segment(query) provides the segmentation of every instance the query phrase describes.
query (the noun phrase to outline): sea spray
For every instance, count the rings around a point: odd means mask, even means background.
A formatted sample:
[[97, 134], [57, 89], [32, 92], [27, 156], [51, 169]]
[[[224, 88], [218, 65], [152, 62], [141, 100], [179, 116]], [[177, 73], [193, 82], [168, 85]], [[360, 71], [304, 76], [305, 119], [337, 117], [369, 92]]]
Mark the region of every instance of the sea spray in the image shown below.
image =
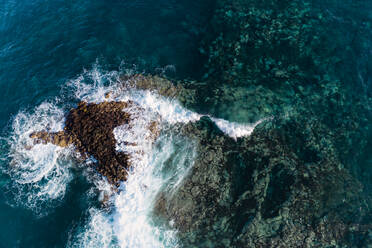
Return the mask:
[[[205, 116], [187, 109], [175, 98], [171, 99], [160, 95], [155, 91], [145, 90], [140, 90], [132, 87], [131, 83], [120, 79], [120, 73], [113, 71], [107, 72], [100, 69], [98, 65], [95, 65], [93, 69], [89, 71], [85, 71], [83, 75], [74, 80], [68, 82], [67, 86], [75, 92], [75, 96], [82, 101], [93, 102], [97, 103], [109, 100], [112, 101], [133, 101], [137, 103], [142, 107], [153, 113], [157, 113], [163, 120], [170, 124], [193, 122], [197, 121], [203, 116]], [[260, 120], [254, 123], [242, 123], [230, 122], [226, 120], [207, 115], [211, 118], [222, 131], [227, 135], [236, 139], [236, 138], [250, 135], [256, 126], [264, 120]]]
[[[92, 246], [92, 233], [96, 233], [96, 220], [101, 220], [106, 233], [110, 235], [112, 240], [104, 243], [112, 245], [113, 239], [118, 239], [115, 243], [121, 247], [177, 247], [176, 230], [171, 229], [172, 223], [156, 223], [152, 215], [155, 198], [160, 192], [172, 194], [182, 182], [188, 171], [192, 166], [196, 154], [195, 145], [192, 141], [175, 133], [171, 126], [178, 124], [184, 124], [197, 121], [203, 116], [185, 108], [175, 99], [170, 99], [147, 90], [139, 90], [128, 85], [124, 81], [120, 81], [117, 73], [108, 72], [100, 73], [96, 67], [93, 71], [87, 72], [85, 76], [70, 82], [70, 86], [76, 91], [75, 95], [82, 100], [97, 103], [105, 101], [132, 101], [138, 104], [141, 110], [134, 106], [126, 110], [132, 118], [131, 125], [123, 125], [114, 129], [114, 133], [117, 144], [117, 150], [130, 154], [132, 166], [127, 179], [122, 185], [119, 194], [113, 194], [112, 198], [114, 213], [104, 219], [102, 212], [93, 212], [96, 216], [92, 215], [86, 231], [90, 246]], [[225, 120], [210, 117], [227, 135], [235, 138], [248, 135], [253, 131], [255, 124], [247, 124], [231, 123]], [[154, 144], [151, 138], [151, 133], [147, 127], [154, 119], [159, 123], [160, 135]], [[112, 227], [106, 227], [110, 218]], [[131, 143], [136, 145], [127, 145]]]
[[88, 210], [89, 217], [87, 223], [72, 231], [76, 233], [70, 233], [70, 238], [67, 247], [72, 248], [83, 248], [87, 247], [96, 248], [121, 248], [117, 241], [116, 237], [114, 233], [111, 216], [111, 214], [106, 211], [93, 207]]
[[[154, 218], [152, 213], [156, 196], [160, 193], [173, 194], [181, 183], [192, 166], [197, 153], [194, 141], [177, 133], [175, 126], [197, 121], [203, 116], [185, 108], [175, 99], [170, 99], [148, 90], [139, 90], [119, 80], [119, 72], [104, 72], [96, 65], [92, 70], [86, 71], [76, 79], [67, 83], [63, 90], [62, 96], [75, 102], [84, 101], [91, 103], [99, 103], [105, 101], [132, 101], [138, 104], [142, 110], [135, 106], [127, 110], [131, 115], [133, 126], [122, 125], [114, 129], [114, 133], [117, 144], [116, 149], [130, 155], [132, 167], [130, 168], [127, 181], [122, 183], [117, 194], [112, 189], [104, 178], [95, 179], [95, 188], [102, 192], [100, 195], [111, 195], [110, 199], [101, 198], [111, 208], [107, 209], [101, 209], [97, 207], [90, 207], [87, 211], [89, 217], [74, 230], [69, 239], [68, 247], [178, 247], [177, 230], [172, 229], [172, 223], [164, 223]], [[69, 156], [74, 153], [72, 147], [63, 148], [50, 144], [34, 144], [29, 135], [33, 132], [43, 130], [54, 132], [63, 130], [65, 110], [56, 106], [55, 102], [42, 103], [32, 114], [20, 112], [13, 122], [13, 131], [10, 141], [12, 164], [13, 168], [9, 172], [14, 174], [15, 184], [23, 188], [33, 190], [23, 190], [28, 195], [21, 195], [19, 199], [27, 197], [28, 201], [28, 206], [37, 205], [39, 201], [47, 202], [55, 199], [63, 199], [68, 183], [73, 178], [70, 170], [72, 162], [68, 160]], [[247, 124], [231, 123], [225, 120], [215, 118], [209, 116], [223, 132], [233, 138], [249, 135], [253, 131], [255, 124]], [[157, 138], [155, 142], [148, 127], [154, 120], [157, 124]], [[64, 103], [64, 98], [58, 100]], [[70, 102], [66, 102], [66, 109]]]
[[68, 158], [71, 152], [71, 148], [64, 149], [50, 144], [34, 144], [29, 135], [33, 132], [43, 129], [47, 129], [51, 131], [58, 131], [62, 130], [64, 119], [64, 111], [53, 103], [49, 102], [44, 102], [30, 114], [22, 111], [15, 116], [12, 125], [13, 132], [7, 140], [9, 144], [10, 150], [8, 156], [10, 160], [10, 164], [8, 168], [8, 174], [13, 178], [13, 184], [10, 185], [14, 191], [14, 197], [16, 204], [25, 206], [30, 208], [40, 215], [46, 214], [47, 210], [46, 206], [53, 200], [60, 200], [64, 196], [68, 182], [72, 180], [72, 175], [69, 169], [72, 163]]
[[145, 151], [144, 159], [135, 164], [127, 182], [123, 186], [123, 191], [115, 197], [115, 213], [114, 222], [116, 233], [122, 247], [177, 247], [176, 231], [169, 229], [168, 225], [155, 222], [151, 217], [152, 211], [157, 194], [165, 191], [169, 193], [176, 188], [191, 166], [195, 155], [195, 150], [192, 142], [178, 136], [169, 133], [161, 135], [151, 151]]
[[[89, 247], [112, 247], [115, 238], [120, 247], [177, 247], [176, 231], [169, 229], [169, 225], [156, 223], [152, 219], [151, 214], [156, 196], [160, 191], [166, 190], [170, 192], [177, 187], [191, 166], [195, 155], [195, 149], [191, 142], [173, 132], [168, 123], [177, 123], [172, 119], [177, 118], [178, 121], [187, 122], [189, 117], [178, 113], [165, 118], [161, 111], [153, 111], [159, 100], [148, 95], [146, 91], [137, 91], [133, 90], [122, 92], [116, 88], [111, 96], [116, 101], [134, 101], [140, 105], [140, 110], [136, 105], [126, 109], [132, 119], [131, 126], [123, 125], [114, 129], [114, 133], [117, 144], [117, 150], [129, 154], [132, 166], [126, 182], [121, 185], [120, 194], [113, 194], [111, 201], [114, 207], [114, 213], [104, 219], [102, 212], [94, 211], [83, 234], [78, 235], [83, 242], [77, 241], [80, 246]], [[82, 91], [78, 94], [85, 99], [95, 102], [104, 101], [107, 94], [113, 90], [111, 87], [99, 87], [95, 85], [91, 88], [87, 85], [82, 85], [80, 81], [77, 87]], [[100, 219], [105, 233], [111, 236], [111, 242], [101, 243], [102, 239], [95, 241], [93, 237], [100, 237], [95, 235], [97, 228], [95, 223]], [[158, 121], [160, 136], [154, 144], [151, 133], [147, 127], [154, 121]], [[111, 218], [111, 227], [116, 232], [113, 236], [110, 228], [105, 226]], [[173, 104], [166, 103], [171, 109]], [[127, 145], [132, 142], [136, 145]], [[160, 106], [165, 102], [159, 102]]]

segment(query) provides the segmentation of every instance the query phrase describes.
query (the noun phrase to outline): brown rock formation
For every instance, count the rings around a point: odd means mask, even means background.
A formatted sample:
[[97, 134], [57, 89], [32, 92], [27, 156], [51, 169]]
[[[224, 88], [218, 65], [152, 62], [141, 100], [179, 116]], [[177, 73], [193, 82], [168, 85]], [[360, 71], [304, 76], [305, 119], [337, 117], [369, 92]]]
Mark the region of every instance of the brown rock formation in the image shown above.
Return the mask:
[[[94, 166], [98, 172], [107, 178], [110, 183], [117, 185], [122, 181], [125, 181], [127, 177], [127, 170], [130, 166], [129, 161], [129, 154], [115, 151], [116, 141], [113, 132], [115, 127], [125, 124], [130, 124], [131, 120], [129, 112], [124, 110], [129, 107], [134, 106], [134, 102], [103, 102], [98, 104], [92, 103], [80, 102], [76, 108], [71, 109], [66, 118], [64, 131], [50, 133], [45, 131], [35, 132], [30, 135], [31, 138], [35, 139], [35, 143], [51, 143], [63, 147], [74, 144], [76, 149], [83, 157], [92, 156], [98, 161]], [[155, 139], [158, 133], [156, 122], [151, 122], [148, 128], [154, 135]], [[129, 142], [128, 145], [136, 145]], [[140, 109], [137, 105], [136, 109]]]
[[62, 147], [66, 147], [73, 143], [73, 141], [72, 137], [66, 134], [65, 132], [61, 131], [54, 133], [49, 133], [45, 131], [39, 131], [41, 132], [36, 132], [31, 134], [30, 137], [37, 140], [35, 140], [36, 143], [40, 143], [41, 142], [45, 144], [47, 143], [51, 143]]

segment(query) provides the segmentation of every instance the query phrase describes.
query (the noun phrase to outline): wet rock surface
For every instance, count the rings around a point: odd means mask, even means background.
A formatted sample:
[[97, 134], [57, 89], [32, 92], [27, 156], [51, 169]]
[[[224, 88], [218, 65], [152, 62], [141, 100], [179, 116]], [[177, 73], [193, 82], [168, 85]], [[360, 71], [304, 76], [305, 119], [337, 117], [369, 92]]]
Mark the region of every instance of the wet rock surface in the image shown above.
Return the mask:
[[35, 143], [39, 143], [42, 142], [43, 144], [50, 143], [63, 147], [66, 147], [73, 143], [73, 138], [62, 131], [54, 133], [50, 133], [45, 131], [41, 131], [39, 132], [35, 132], [30, 135], [30, 138], [35, 139]]
[[[371, 208], [372, 204], [371, 195], [365, 191], [365, 186], [351, 174], [330, 151], [320, 147], [311, 147], [313, 138], [317, 135], [306, 128], [309, 123], [305, 123], [301, 126], [295, 126], [289, 120], [278, 120], [261, 124], [250, 137], [241, 138], [235, 141], [225, 135], [207, 118], [203, 118], [198, 122], [184, 126], [180, 131], [198, 141], [198, 156], [189, 174], [175, 194], [169, 195], [165, 193], [158, 196], [155, 213], [173, 221], [175, 227], [181, 231], [179, 235], [185, 247], [357, 247], [367, 247], [372, 244], [370, 235], [372, 216]], [[306, 138], [310, 140], [301, 142], [299, 150], [294, 149], [292, 140]]]
[[165, 193], [159, 195], [155, 211], [159, 215], [173, 222], [185, 247], [372, 247], [372, 173], [371, 140], [372, 134], [371, 61], [370, 56], [372, 19], [366, 10], [372, 7], [370, 1], [344, 1], [342, 6], [336, 1], [293, 1], [219, 0], [214, 15], [200, 49], [207, 59], [203, 83], [181, 83], [187, 87], [195, 88], [194, 105], [199, 112], [209, 112], [216, 116], [235, 121], [249, 122], [270, 116], [274, 118], [257, 126], [251, 136], [234, 141], [223, 135], [207, 118], [185, 126], [181, 131], [198, 141], [198, 157], [190, 173], [176, 193], [169, 195]]
[[65, 132], [75, 138], [75, 145], [78, 151], [82, 154], [86, 154], [94, 157], [98, 162], [96, 167], [97, 171], [106, 177], [110, 183], [117, 183], [126, 180], [127, 174], [126, 170], [130, 165], [128, 162], [128, 155], [115, 150], [116, 144], [115, 138], [113, 133], [113, 129], [118, 126], [129, 123], [130, 119], [130, 115], [122, 110], [132, 103], [120, 102], [105, 102], [98, 104], [89, 104], [81, 102], [76, 109], [72, 109], [66, 117], [66, 121]]
[[[63, 147], [73, 144], [78, 152], [84, 157], [88, 157], [92, 156], [98, 162], [94, 164], [95, 169], [102, 175], [106, 177], [110, 183], [118, 185], [121, 181], [125, 181], [127, 176], [127, 170], [130, 165], [128, 158], [129, 155], [115, 150], [116, 144], [115, 138], [113, 133], [113, 129], [121, 125], [131, 123], [130, 114], [124, 110], [135, 103], [129, 102], [112, 102], [92, 103], [80, 102], [76, 108], [71, 109], [66, 118], [64, 131], [54, 133], [50, 133], [43, 131], [33, 133], [29, 136], [34, 139], [36, 143], [51, 143]], [[136, 144], [127, 144], [131, 146]], [[154, 131], [157, 128], [153, 127]]]
[[[273, 105], [266, 111], [275, 117], [258, 126], [250, 137], [241, 138], [236, 141], [224, 135], [208, 117], [203, 117], [200, 121], [179, 127], [179, 132], [198, 142], [198, 156], [189, 174], [175, 193], [170, 195], [165, 192], [158, 195], [154, 211], [159, 216], [172, 223], [179, 232], [183, 247], [368, 247], [372, 245], [371, 229], [372, 223], [371, 164], [368, 155], [371, 122], [370, 99], [362, 94], [357, 101], [342, 87], [334, 82], [326, 82], [321, 86], [322, 90], [314, 91], [300, 87], [297, 93], [288, 92], [281, 94], [281, 90], [269, 91], [259, 86], [250, 86], [253, 91], [246, 91], [246, 87], [224, 86], [217, 96], [226, 99], [226, 92], [231, 92], [231, 100], [235, 95], [247, 97], [243, 102], [237, 102], [242, 106], [247, 102], [250, 94], [254, 95], [250, 105], [260, 106], [252, 109], [251, 119], [256, 121], [257, 113], [265, 112], [268, 103]], [[185, 84], [181, 82], [175, 85], [164, 79], [158, 80], [154, 77], [150, 77], [139, 84], [141, 89], [153, 90], [164, 96], [177, 98], [186, 106], [193, 106], [201, 100], [205, 90], [202, 83]], [[269, 99], [281, 98], [283, 105]], [[251, 109], [244, 109], [245, 116]], [[259, 97], [263, 101], [256, 101]]]
[[[371, 48], [371, 16], [361, 9], [368, 9], [370, 1], [346, 1], [347, 9], [339, 8], [336, 1], [329, 1], [323, 6], [323, 1], [229, 0], [219, 0], [212, 22], [200, 48], [207, 61], [205, 74], [202, 82], [184, 80], [175, 82], [155, 76], [133, 75], [120, 77], [123, 86], [153, 91], [170, 98], [177, 98], [184, 106], [233, 121], [252, 122], [265, 117], [274, 117], [257, 126], [251, 136], [234, 140], [224, 135], [207, 116], [196, 122], [178, 126], [178, 131], [197, 142], [198, 155], [188, 175], [176, 191], [171, 194], [164, 192], [158, 195], [154, 209], [155, 214], [170, 222], [176, 228], [183, 247], [372, 247], [372, 163], [371, 151], [372, 147]], [[114, 127], [129, 120], [125, 113], [115, 110], [124, 103], [112, 103], [104, 105], [91, 105], [83, 103], [69, 113], [64, 133], [50, 134], [43, 132], [32, 135], [42, 141], [62, 145], [73, 143], [81, 153], [93, 155], [98, 161], [97, 169], [111, 181], [125, 180], [125, 170], [128, 166], [126, 154], [115, 153], [112, 131]]]

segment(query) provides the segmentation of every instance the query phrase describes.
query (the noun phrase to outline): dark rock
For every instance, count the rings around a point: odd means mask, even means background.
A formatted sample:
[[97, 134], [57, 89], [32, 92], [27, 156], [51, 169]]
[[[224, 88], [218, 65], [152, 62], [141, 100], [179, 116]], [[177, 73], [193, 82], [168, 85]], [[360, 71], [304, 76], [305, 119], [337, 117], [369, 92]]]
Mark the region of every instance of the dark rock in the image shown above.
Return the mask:
[[115, 138], [113, 133], [113, 129], [118, 126], [129, 123], [130, 115], [126, 112], [122, 110], [126, 108], [133, 103], [119, 102], [103, 102], [98, 104], [81, 102], [77, 108], [71, 110], [67, 116], [64, 131], [75, 140], [79, 142], [74, 142], [76, 149], [82, 154], [89, 156], [93, 156], [98, 162], [96, 166], [97, 171], [104, 176], [112, 183], [118, 183], [126, 180], [127, 174], [126, 170], [130, 166], [128, 162], [128, 155], [115, 150], [116, 144]]
[[[198, 157], [191, 171], [175, 194], [169, 195], [165, 193], [159, 194], [155, 212], [159, 215], [174, 222], [174, 226], [180, 230], [179, 236], [185, 247], [330, 247], [336, 245], [342, 247], [351, 246], [350, 237], [368, 237], [368, 231], [371, 227], [371, 211], [372, 201], [371, 196], [363, 192], [363, 186], [340, 162], [333, 154], [329, 154], [318, 147], [313, 153], [320, 154], [318, 159], [301, 157], [288, 139], [297, 131], [304, 130], [306, 124], [294, 126], [292, 122], [281, 120], [261, 124], [250, 137], [242, 138], [235, 141], [223, 135], [211, 121], [206, 118], [196, 123], [191, 123], [181, 128], [181, 132], [198, 141]], [[299, 141], [298, 145], [307, 147], [313, 137]]]
[[[114, 128], [121, 125], [130, 123], [132, 120], [129, 113], [124, 110], [134, 105], [134, 102], [104, 102], [96, 104], [92, 103], [80, 102], [76, 108], [71, 109], [66, 118], [64, 131], [54, 133], [50, 133], [45, 131], [35, 132], [30, 135], [31, 138], [35, 139], [35, 143], [51, 143], [63, 147], [73, 144], [78, 152], [84, 157], [92, 156], [98, 161], [94, 166], [99, 173], [107, 178], [109, 182], [118, 186], [121, 181], [125, 181], [127, 177], [127, 170], [130, 166], [129, 159], [130, 155], [125, 153], [116, 151], [116, 141], [113, 132]], [[156, 121], [150, 123], [149, 129], [153, 134], [154, 139], [159, 132]], [[127, 144], [131, 146], [136, 144]]]

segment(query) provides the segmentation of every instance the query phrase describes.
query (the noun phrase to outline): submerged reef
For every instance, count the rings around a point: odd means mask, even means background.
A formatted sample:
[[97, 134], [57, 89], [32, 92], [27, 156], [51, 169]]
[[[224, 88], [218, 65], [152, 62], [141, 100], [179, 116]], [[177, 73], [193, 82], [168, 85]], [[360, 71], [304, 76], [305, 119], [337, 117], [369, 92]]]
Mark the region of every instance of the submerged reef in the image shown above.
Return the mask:
[[200, 112], [207, 112], [221, 118], [236, 121], [251, 122], [269, 116], [274, 117], [257, 126], [251, 136], [233, 140], [223, 135], [211, 121], [204, 119], [183, 128], [188, 135], [199, 141], [198, 151], [199, 155], [190, 173], [176, 193], [159, 195], [155, 212], [169, 220], [181, 231], [179, 235], [186, 247], [368, 247], [372, 246], [372, 83], [371, 43], [372, 33], [372, 17], [368, 9], [372, 8], [371, 1], [344, 1], [342, 7], [335, 1], [317, 1], [235, 0], [231, 1], [219, 0], [212, 20], [199, 49], [206, 59], [205, 72], [202, 82], [186, 81], [181, 83], [189, 93], [191, 88], [196, 91], [191, 99], [183, 104]]
[[[250, 136], [234, 139], [227, 136], [205, 115], [198, 121], [174, 126], [178, 132], [196, 141], [198, 155], [188, 175], [173, 193], [161, 192], [156, 199], [154, 213], [177, 229], [183, 247], [372, 247], [372, 49], [372, 21], [370, 1], [345, 1], [341, 8], [337, 1], [235, 0], [217, 0], [215, 12], [200, 45], [200, 51], [206, 61], [204, 75], [200, 80], [180, 80], [172, 82], [160, 77], [140, 74], [120, 77], [119, 85], [153, 91], [163, 96], [176, 99], [188, 108], [232, 121], [254, 122], [265, 117], [272, 117], [258, 125]], [[38, 132], [30, 136], [36, 140], [64, 146], [74, 144], [79, 153], [95, 157], [97, 170], [115, 185], [127, 178], [126, 170], [130, 166], [128, 154], [115, 151], [114, 127], [131, 122], [130, 113], [125, 110], [131, 103], [121, 102], [83, 103], [68, 113], [65, 131], [56, 133]], [[157, 132], [155, 123], [150, 129]]]
[[[341, 126], [332, 129], [323, 119], [317, 119], [302, 113], [301, 109], [286, 116], [277, 116], [258, 125], [250, 136], [234, 139], [225, 135], [206, 115], [198, 121], [175, 125], [175, 130], [196, 142], [198, 155], [189, 173], [171, 195], [166, 192], [159, 193], [155, 202], [154, 213], [168, 222], [179, 231], [178, 236], [183, 247], [299, 247], [367, 247], [372, 244], [371, 232], [372, 228], [372, 199], [367, 176], [358, 173], [351, 168], [361, 168], [359, 163], [343, 163], [344, 146], [340, 146], [338, 142], [345, 139], [345, 135], [355, 135], [356, 130]], [[117, 185], [127, 177], [127, 170], [130, 166], [128, 154], [116, 151], [113, 129], [122, 124], [130, 124], [132, 120], [128, 108], [136, 103], [106, 101], [98, 104], [82, 102], [67, 114], [64, 131], [55, 133], [40, 131], [30, 135], [37, 142], [49, 142], [61, 146], [73, 144], [79, 153], [85, 156], [91, 156], [97, 160], [95, 168], [113, 184]], [[129, 77], [124, 75], [119, 81], [126, 87], [134, 87], [144, 90], [154, 91], [164, 96], [179, 99], [185, 106], [193, 106], [199, 99], [197, 88], [185, 88], [181, 82], [173, 82], [157, 76], [134, 75]], [[155, 138], [158, 131], [155, 123], [149, 127]]]
[[[276, 120], [259, 125], [249, 137], [240, 138], [236, 141], [226, 136], [207, 118], [202, 118], [199, 122], [187, 124], [180, 131], [198, 141], [198, 156], [190, 173], [176, 192], [170, 195], [165, 192], [159, 195], [154, 212], [174, 222], [174, 226], [180, 230], [179, 236], [186, 247], [329, 247], [335, 245], [342, 247], [367, 247], [372, 244], [371, 229], [371, 209], [372, 199], [370, 194], [365, 193], [363, 184], [353, 176], [348, 169], [344, 168], [333, 152], [321, 147], [314, 147], [319, 134], [311, 130], [312, 123], [304, 122], [301, 126], [286, 120]], [[319, 131], [325, 127], [317, 127]]]
[[277, 115], [285, 111], [292, 111], [294, 107], [306, 105], [307, 111], [316, 111], [324, 97], [331, 98], [337, 103], [338, 94], [345, 95], [350, 99], [364, 97], [372, 91], [369, 81], [372, 64], [370, 59], [371, 17], [368, 11], [372, 5], [370, 1], [343, 1], [342, 6], [335, 1], [313, 1], [241, 0], [226, 1], [218, 0], [216, 10], [200, 47], [200, 51], [206, 60], [203, 80], [206, 86], [204, 101], [204, 105], [200, 104], [200, 111], [208, 111], [225, 118], [230, 117], [225, 113], [233, 112], [237, 121], [251, 121], [267, 115]]

